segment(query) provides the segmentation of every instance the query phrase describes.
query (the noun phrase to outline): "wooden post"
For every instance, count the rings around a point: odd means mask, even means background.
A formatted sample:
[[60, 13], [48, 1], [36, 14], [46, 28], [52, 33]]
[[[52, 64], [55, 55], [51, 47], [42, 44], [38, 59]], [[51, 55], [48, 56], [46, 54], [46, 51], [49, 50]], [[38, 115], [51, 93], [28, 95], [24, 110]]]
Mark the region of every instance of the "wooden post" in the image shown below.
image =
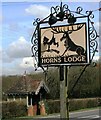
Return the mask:
[[65, 82], [65, 66], [60, 66], [60, 118], [67, 118], [67, 115], [66, 112], [67, 114], [66, 109], [66, 95]]
[[69, 72], [69, 65], [68, 68], [66, 65], [65, 67], [65, 79], [66, 85], [65, 83], [66, 91], [66, 108], [67, 116], [67, 120], [69, 120], [69, 100], [68, 91], [69, 79], [69, 74], [68, 76]]
[[69, 120], [69, 110], [68, 97], [68, 76], [67, 72], [68, 74], [67, 66], [60, 66], [60, 118], [67, 118], [67, 120]]

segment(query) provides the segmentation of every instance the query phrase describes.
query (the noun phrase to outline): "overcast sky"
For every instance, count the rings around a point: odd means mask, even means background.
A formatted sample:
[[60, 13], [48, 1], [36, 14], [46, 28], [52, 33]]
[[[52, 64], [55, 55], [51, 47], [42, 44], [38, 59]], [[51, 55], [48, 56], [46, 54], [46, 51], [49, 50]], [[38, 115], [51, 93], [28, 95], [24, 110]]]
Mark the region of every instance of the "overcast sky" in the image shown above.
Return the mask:
[[[23, 74], [25, 70], [28, 72], [34, 72], [34, 59], [30, 56], [32, 55], [31, 50], [31, 37], [34, 30], [33, 22], [35, 18], [40, 17], [38, 18], [43, 18], [50, 14], [50, 10], [51, 6], [54, 6], [59, 5], [61, 0], [55, 0], [58, 2], [51, 2], [53, 0], [50, 0], [50, 3], [48, 2], [44, 2], [48, 0], [38, 0], [38, 2], [33, 0], [3, 0], [2, 5], [2, 15], [0, 15], [0, 25], [2, 22], [2, 29], [0, 26], [0, 34], [2, 30], [2, 37], [0, 36], [0, 39], [2, 39], [2, 43], [0, 45], [0, 53], [2, 53], [2, 57], [0, 54], [1, 59], [0, 60], [2, 59], [1, 65], [0, 63], [0, 68], [2, 68], [2, 74], [8, 75], [19, 74]], [[75, 9], [76, 7], [81, 6], [85, 9], [83, 10], [95, 10], [99, 8], [99, 2], [98, 4], [97, 0], [94, 0], [94, 2], [88, 3], [82, 2], [79, 0], [77, 0], [81, 2], [79, 3], [71, 3], [73, 2], [68, 3], [67, 3], [70, 7], [71, 8]], [[94, 17], [95, 23], [95, 25], [98, 31], [99, 26], [99, 22], [98, 13], [95, 13], [95, 19]], [[66, 1], [68, 0], [62, 0], [62, 1]], [[67, 1], [69, 2], [69, 0]], [[27, 1], [29, 2], [26, 2]], [[31, 2], [32, 1], [34, 2]]]

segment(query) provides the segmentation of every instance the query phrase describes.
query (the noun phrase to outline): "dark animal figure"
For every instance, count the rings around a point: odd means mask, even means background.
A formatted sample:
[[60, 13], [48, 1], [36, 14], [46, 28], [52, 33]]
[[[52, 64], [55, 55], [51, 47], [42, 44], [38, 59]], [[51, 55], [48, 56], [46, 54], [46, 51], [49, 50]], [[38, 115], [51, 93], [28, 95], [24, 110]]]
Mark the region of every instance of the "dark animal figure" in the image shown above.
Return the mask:
[[75, 52], [79, 55], [85, 55], [85, 51], [83, 47], [80, 46], [75, 44], [71, 39], [68, 32], [64, 32], [64, 33], [61, 39], [59, 40], [61, 41], [65, 40], [64, 43], [64, 45], [66, 48], [63, 54], [62, 53], [62, 57], [68, 50], [73, 51], [77, 51]]
[[44, 37], [43, 42], [44, 47], [46, 45], [48, 45], [48, 49], [45, 51], [50, 52], [52, 52], [53, 51], [57, 53], [58, 53], [60, 52], [54, 49], [51, 49], [51, 45], [55, 45], [55, 46], [59, 47], [59, 43], [57, 42], [56, 41], [55, 36], [54, 38], [54, 33], [50, 41], [49, 40], [47, 37]]

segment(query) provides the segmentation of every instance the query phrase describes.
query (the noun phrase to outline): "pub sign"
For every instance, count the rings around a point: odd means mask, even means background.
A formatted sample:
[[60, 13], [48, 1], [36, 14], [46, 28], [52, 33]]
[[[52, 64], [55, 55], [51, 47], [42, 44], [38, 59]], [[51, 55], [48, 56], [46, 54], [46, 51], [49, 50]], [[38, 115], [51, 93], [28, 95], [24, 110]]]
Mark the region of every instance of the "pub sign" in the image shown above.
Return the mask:
[[68, 25], [60, 25], [48, 27], [43, 27], [39, 28], [39, 47], [38, 45], [39, 51], [39, 66], [45, 66], [49, 65], [50, 66], [67, 65], [84, 65], [89, 63], [89, 44], [88, 40], [87, 27], [86, 22], [82, 23], [80, 23]]

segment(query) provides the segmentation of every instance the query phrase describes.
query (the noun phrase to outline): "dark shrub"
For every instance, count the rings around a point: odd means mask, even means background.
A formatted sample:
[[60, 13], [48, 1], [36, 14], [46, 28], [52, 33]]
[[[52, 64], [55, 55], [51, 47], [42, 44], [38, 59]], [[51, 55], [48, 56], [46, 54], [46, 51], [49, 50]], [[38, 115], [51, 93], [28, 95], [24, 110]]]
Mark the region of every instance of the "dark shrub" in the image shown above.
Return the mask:
[[2, 107], [2, 118], [5, 118], [18, 117], [27, 115], [27, 109], [25, 108], [27, 108], [25, 104], [22, 102], [3, 102]]
[[[95, 98], [86, 98], [84, 99], [70, 99], [69, 102], [69, 111], [73, 111], [82, 109], [89, 108], [97, 107], [101, 105], [101, 99]], [[48, 110], [48, 114], [57, 113], [61, 112], [60, 111], [60, 101], [58, 100], [50, 100], [52, 101], [47, 101]]]
[[47, 101], [48, 110], [48, 114], [57, 113], [61, 112], [60, 111], [60, 101], [58, 100], [53, 100], [51, 101]]

